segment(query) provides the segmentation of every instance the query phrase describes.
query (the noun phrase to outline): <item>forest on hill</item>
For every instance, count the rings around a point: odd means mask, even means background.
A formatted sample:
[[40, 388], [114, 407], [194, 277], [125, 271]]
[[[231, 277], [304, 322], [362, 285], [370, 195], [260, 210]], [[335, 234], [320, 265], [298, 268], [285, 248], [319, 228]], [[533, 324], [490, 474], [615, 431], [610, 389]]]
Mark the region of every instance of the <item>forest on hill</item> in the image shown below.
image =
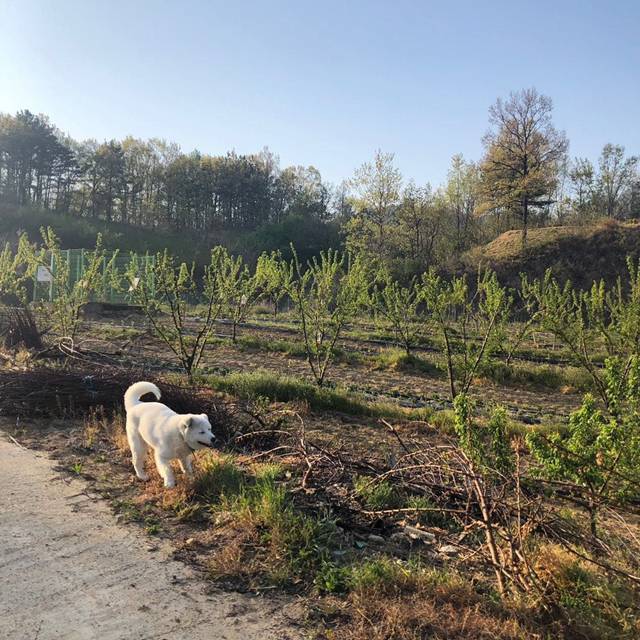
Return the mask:
[[[396, 165], [394, 155], [380, 150], [339, 185], [327, 184], [315, 166], [281, 167], [277, 155], [267, 149], [245, 156], [232, 151], [218, 157], [195, 151], [185, 153], [177, 144], [158, 138], [78, 142], [58, 129], [47, 117], [24, 110], [13, 115], [0, 113], [0, 213], [17, 228], [30, 230], [42, 221], [55, 224], [56, 219], [68, 227], [115, 230], [125, 247], [154, 250], [158, 244], [177, 246], [179, 254], [221, 243], [254, 261], [263, 250], [287, 250], [292, 241], [304, 259], [330, 247], [342, 246], [385, 263], [399, 277], [407, 277], [433, 266], [452, 266], [470, 249], [491, 242], [505, 231], [518, 229], [524, 246], [529, 228], [590, 225], [601, 218], [622, 220], [640, 218], [640, 177], [638, 156], [628, 155], [621, 144], [606, 144], [597, 159], [569, 158], [569, 140], [554, 125], [551, 99], [530, 88], [497, 100], [489, 110], [489, 128], [483, 138], [484, 154], [477, 161], [454, 155], [445, 184], [435, 186], [404, 179]], [[0, 229], [6, 236], [11, 225], [7, 221]], [[70, 233], [68, 242], [79, 241]]]

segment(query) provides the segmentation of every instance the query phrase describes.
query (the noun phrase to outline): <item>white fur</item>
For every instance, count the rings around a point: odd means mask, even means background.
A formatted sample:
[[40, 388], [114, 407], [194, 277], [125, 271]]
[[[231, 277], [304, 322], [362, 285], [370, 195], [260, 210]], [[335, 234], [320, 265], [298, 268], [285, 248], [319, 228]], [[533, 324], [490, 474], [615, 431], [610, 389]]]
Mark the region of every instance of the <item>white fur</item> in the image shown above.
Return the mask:
[[170, 460], [177, 459], [184, 473], [192, 474], [192, 455], [194, 450], [213, 447], [214, 438], [207, 414], [178, 414], [160, 402], [141, 402], [139, 398], [147, 393], [153, 393], [159, 400], [161, 395], [157, 385], [143, 381], [134, 384], [125, 392], [124, 399], [126, 414], [126, 431], [132, 455], [132, 461], [137, 477], [145, 482], [149, 477], [143, 468], [149, 447], [153, 450], [157, 469], [164, 481], [165, 487], [175, 487], [175, 476], [170, 465]]

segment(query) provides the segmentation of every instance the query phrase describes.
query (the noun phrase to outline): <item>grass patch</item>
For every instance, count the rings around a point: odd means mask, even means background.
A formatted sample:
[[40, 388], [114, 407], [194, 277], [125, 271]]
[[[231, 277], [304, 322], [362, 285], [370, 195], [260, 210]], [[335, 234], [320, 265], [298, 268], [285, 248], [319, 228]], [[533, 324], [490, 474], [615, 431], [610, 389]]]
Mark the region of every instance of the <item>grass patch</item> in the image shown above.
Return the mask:
[[224, 541], [210, 562], [209, 568], [214, 578], [244, 578], [250, 581], [258, 577], [271, 583], [286, 586], [311, 582], [321, 566], [328, 561], [339, 540], [338, 530], [333, 520], [327, 515], [309, 515], [296, 508], [284, 485], [277, 482], [283, 470], [278, 464], [255, 465], [252, 475], [244, 473], [228, 458], [202, 469], [197, 486], [207, 488], [206, 496], [211, 502], [209, 506], [216, 517]]
[[435, 364], [421, 357], [414, 354], [407, 354], [404, 350], [395, 348], [383, 349], [378, 355], [371, 358], [375, 367], [381, 369], [394, 370], [412, 372], [418, 372], [433, 377], [437, 377], [442, 375], [442, 370]]
[[508, 365], [502, 362], [495, 361], [484, 364], [479, 372], [480, 376], [486, 378], [503, 385], [508, 384], [522, 386], [534, 386], [552, 389], [561, 389], [565, 387], [582, 391], [589, 391], [592, 387], [592, 382], [588, 373], [581, 369], [574, 367], [550, 365], [541, 365], [530, 363], [514, 363]]
[[341, 624], [337, 627], [333, 625], [318, 636], [326, 640], [373, 640], [435, 638], [477, 640], [488, 638], [518, 639], [529, 637], [521, 623], [508, 616], [494, 600], [475, 590], [470, 581], [454, 572], [425, 566], [416, 560], [402, 561], [379, 555], [332, 572], [324, 569], [325, 586], [338, 585], [347, 596], [336, 604], [341, 614]]
[[245, 483], [245, 476], [241, 469], [235, 464], [231, 456], [223, 456], [217, 457], [208, 453], [200, 458], [198, 471], [191, 483], [191, 491], [194, 499], [208, 503], [218, 503], [222, 497], [237, 495]]
[[365, 476], [356, 476], [354, 479], [354, 488], [356, 494], [367, 508], [374, 511], [397, 508], [401, 506], [402, 500], [400, 495], [390, 482], [384, 480], [377, 482], [372, 478]]
[[637, 607], [638, 593], [632, 591], [631, 587], [612, 576], [606, 574], [596, 567], [576, 557], [559, 546], [544, 544], [537, 552], [536, 569], [546, 582], [553, 587], [552, 599], [563, 609], [573, 633], [572, 637], [580, 637], [601, 640], [619, 640], [638, 638], [640, 633], [640, 615]]
[[[249, 351], [272, 352], [282, 353], [294, 357], [307, 357], [306, 349], [303, 341], [282, 339], [265, 338], [255, 335], [237, 337], [236, 345], [242, 350]], [[366, 357], [356, 353], [348, 351], [336, 346], [333, 350], [333, 357], [334, 361], [349, 364], [359, 364], [366, 361]]]
[[336, 411], [353, 415], [411, 420], [425, 420], [431, 417], [432, 412], [426, 409], [406, 409], [390, 403], [369, 402], [360, 396], [340, 388], [321, 388], [304, 380], [267, 371], [261, 370], [248, 373], [233, 373], [226, 375], [205, 375], [203, 381], [214, 389], [240, 397], [249, 398], [263, 397], [276, 402], [305, 401], [314, 411]]

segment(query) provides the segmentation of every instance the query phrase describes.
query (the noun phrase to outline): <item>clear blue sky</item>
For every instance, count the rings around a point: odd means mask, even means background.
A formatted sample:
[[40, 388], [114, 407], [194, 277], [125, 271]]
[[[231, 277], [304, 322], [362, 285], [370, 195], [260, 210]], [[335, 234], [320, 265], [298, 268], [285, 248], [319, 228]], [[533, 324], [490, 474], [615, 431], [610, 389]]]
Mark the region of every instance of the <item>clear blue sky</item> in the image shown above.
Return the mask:
[[624, 144], [630, 153], [640, 153], [640, 0], [582, 1], [354, 1], [227, 1], [0, 0], [0, 111], [11, 112], [24, 108], [48, 114], [53, 122], [76, 138], [163, 137], [177, 142], [185, 149], [217, 154], [232, 149], [244, 154], [268, 146], [281, 157], [281, 164], [314, 164], [332, 183], [348, 176], [379, 147], [394, 154], [404, 176], [437, 184], [445, 178], [451, 155], [460, 151], [470, 159], [479, 158], [489, 105], [512, 90], [533, 86], [554, 99], [556, 124], [571, 138], [570, 154], [595, 158], [606, 141]]

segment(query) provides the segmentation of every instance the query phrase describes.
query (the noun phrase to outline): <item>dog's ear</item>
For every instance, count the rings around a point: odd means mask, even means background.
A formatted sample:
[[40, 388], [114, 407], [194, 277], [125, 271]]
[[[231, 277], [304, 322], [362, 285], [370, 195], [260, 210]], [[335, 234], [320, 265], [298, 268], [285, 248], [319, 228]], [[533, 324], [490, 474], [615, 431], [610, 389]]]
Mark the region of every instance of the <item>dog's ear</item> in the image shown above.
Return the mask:
[[185, 417], [180, 426], [181, 432], [185, 433], [187, 429], [191, 426], [193, 418], [190, 416], [186, 416], [188, 417]]

